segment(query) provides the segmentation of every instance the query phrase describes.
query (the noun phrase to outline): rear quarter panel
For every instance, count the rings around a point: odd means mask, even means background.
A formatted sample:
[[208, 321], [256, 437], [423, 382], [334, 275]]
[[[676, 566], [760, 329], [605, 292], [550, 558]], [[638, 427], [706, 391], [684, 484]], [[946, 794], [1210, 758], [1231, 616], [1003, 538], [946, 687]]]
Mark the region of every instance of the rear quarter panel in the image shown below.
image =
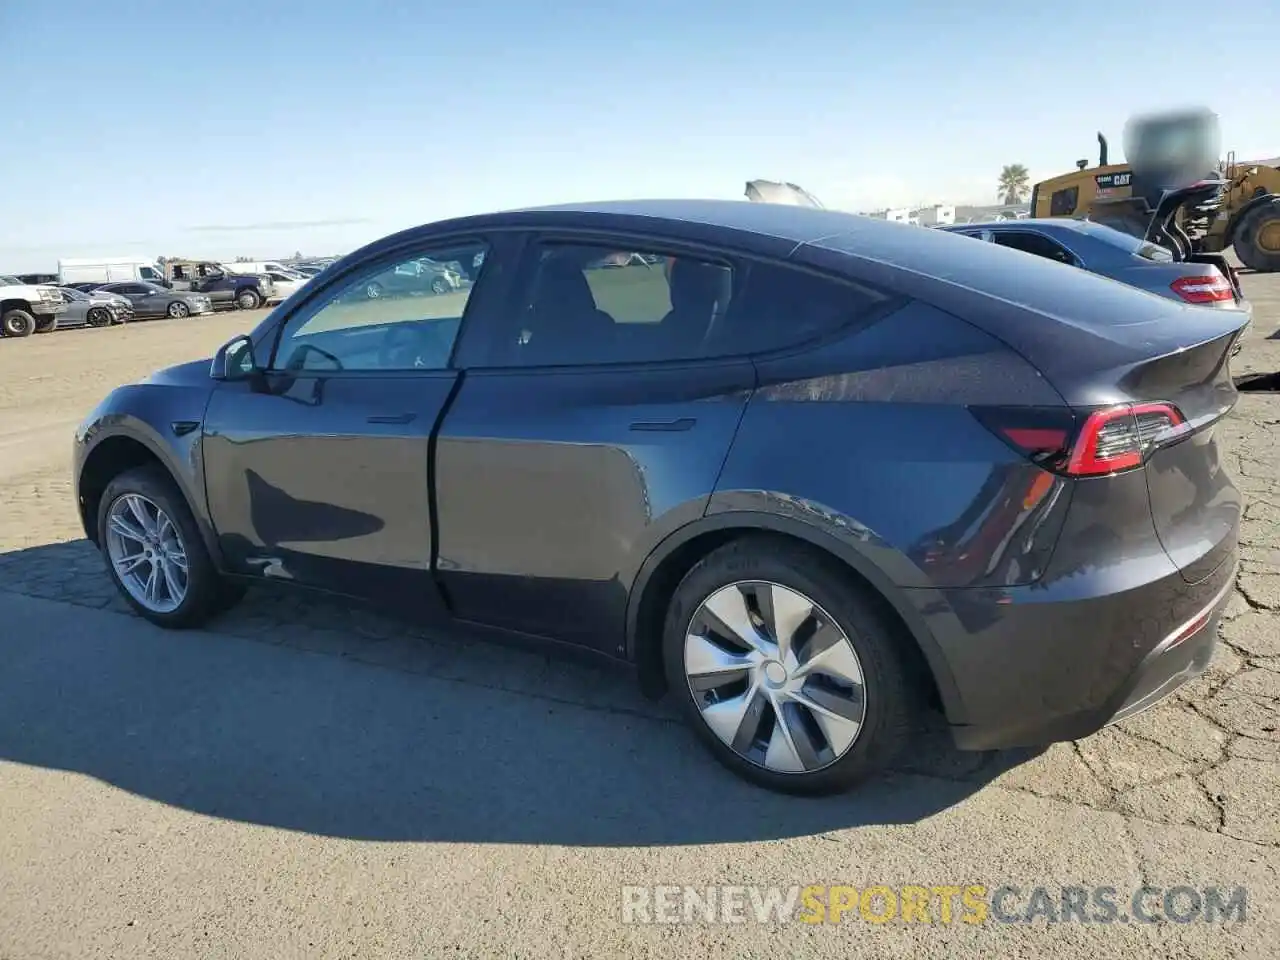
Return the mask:
[[1034, 580], [1046, 566], [1070, 498], [1068, 485], [1025, 460], [980, 424], [964, 405], [1062, 405], [1062, 401], [1031, 366], [988, 335], [938, 309], [916, 301], [872, 325], [812, 351], [757, 361], [760, 383], [747, 408], [707, 513], [764, 513], [804, 519], [864, 557], [898, 587], [950, 587], [1012, 584]]

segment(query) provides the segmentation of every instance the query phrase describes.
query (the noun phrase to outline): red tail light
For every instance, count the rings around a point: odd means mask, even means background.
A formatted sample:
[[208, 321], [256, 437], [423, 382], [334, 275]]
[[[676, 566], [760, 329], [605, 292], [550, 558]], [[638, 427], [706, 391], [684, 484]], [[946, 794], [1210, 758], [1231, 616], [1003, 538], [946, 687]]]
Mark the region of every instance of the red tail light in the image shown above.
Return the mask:
[[1073, 476], [1093, 476], [1113, 473], [1140, 466], [1148, 450], [1159, 440], [1167, 438], [1186, 421], [1178, 409], [1170, 404], [1153, 403], [1133, 405], [1124, 405], [1092, 412], [1086, 420], [1073, 446], [1065, 472]]
[[1172, 290], [1189, 303], [1202, 304], [1235, 300], [1234, 288], [1229, 279], [1219, 274], [1205, 276], [1188, 276], [1177, 279], [1171, 285]]
[[1112, 474], [1141, 466], [1149, 452], [1156, 446], [1178, 437], [1188, 424], [1176, 406], [1164, 403], [1122, 404], [1089, 412], [1078, 429], [1076, 415], [1064, 408], [970, 408], [975, 416], [989, 429], [1014, 449], [1046, 470], [1062, 475], [1084, 477]]

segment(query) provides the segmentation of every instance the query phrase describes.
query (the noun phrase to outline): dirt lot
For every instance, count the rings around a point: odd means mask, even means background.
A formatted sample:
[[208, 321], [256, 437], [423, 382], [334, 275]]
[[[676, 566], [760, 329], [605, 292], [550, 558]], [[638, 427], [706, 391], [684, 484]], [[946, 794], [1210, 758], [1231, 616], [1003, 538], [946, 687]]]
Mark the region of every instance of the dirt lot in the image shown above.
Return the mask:
[[[204, 320], [158, 321], [0, 343], [0, 958], [71, 957], [643, 956], [1114, 957], [1274, 957], [1280, 926], [1280, 394], [1246, 394], [1223, 429], [1231, 467], [1247, 497], [1243, 563], [1217, 658], [1205, 676], [1156, 709], [1089, 739], [1036, 753], [954, 754], [940, 736], [927, 736], [889, 781], [848, 797], [805, 802], [759, 793], [718, 770], [663, 707], [641, 700], [626, 676], [417, 631], [324, 601], [257, 594], [209, 631], [166, 635], [124, 612], [77, 524], [67, 472], [72, 428], [110, 388], [166, 364], [205, 355], [258, 317], [236, 313]], [[1245, 922], [981, 923], [866, 922], [855, 909], [840, 923], [626, 924], [620, 885], [1019, 885], [1018, 913], [1032, 887], [1113, 885], [1123, 907], [1140, 887], [1247, 887]], [[1280, 277], [1245, 277], [1257, 314], [1236, 373], [1280, 369]]]

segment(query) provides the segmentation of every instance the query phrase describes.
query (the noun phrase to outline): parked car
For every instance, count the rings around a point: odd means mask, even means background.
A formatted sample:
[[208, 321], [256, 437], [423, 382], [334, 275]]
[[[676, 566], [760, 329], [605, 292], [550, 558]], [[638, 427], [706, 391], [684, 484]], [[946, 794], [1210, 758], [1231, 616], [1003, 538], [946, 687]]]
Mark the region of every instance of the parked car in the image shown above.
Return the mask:
[[[882, 768], [911, 741], [918, 712], [938, 703], [960, 747], [981, 750], [1081, 737], [1154, 704], [1206, 667], [1235, 574], [1241, 498], [1221, 463], [1216, 427], [1236, 399], [1228, 355], [1245, 325], [1240, 311], [1203, 309], [991, 244], [815, 208], [727, 201], [630, 201], [527, 210], [440, 222], [397, 234], [353, 253], [208, 361], [184, 363], [112, 392], [77, 430], [73, 474], [80, 518], [123, 596], [141, 616], [168, 628], [197, 625], [234, 602], [246, 583], [285, 581], [471, 631], [568, 643], [634, 664], [646, 694], [668, 693], [714, 755], [736, 773], [773, 789], [806, 793], [841, 790]], [[412, 261], [469, 262], [480, 251], [485, 265], [461, 297], [350, 298], [370, 281]], [[659, 256], [672, 267], [589, 268], [611, 252]]]
[[325, 269], [325, 265], [309, 264], [292, 264], [290, 269], [306, 277], [310, 278], [316, 276]]
[[359, 298], [374, 299], [385, 297], [418, 296], [430, 293], [443, 294], [460, 288], [463, 280], [456, 268], [428, 258], [420, 258], [401, 263], [388, 270], [366, 279], [361, 289], [352, 289], [348, 295]]
[[1199, 254], [1192, 260], [1181, 260], [1174, 251], [1101, 224], [1066, 218], [1042, 218], [946, 226], [939, 229], [979, 239], [1087, 270], [1165, 297], [1197, 305], [1236, 310], [1251, 316], [1252, 307], [1244, 296], [1235, 272], [1222, 254]]
[[26, 284], [14, 276], [0, 275], [0, 336], [18, 338], [54, 330], [59, 316], [66, 312], [66, 307], [57, 291], [51, 286]]
[[268, 270], [266, 276], [272, 281], [273, 293], [267, 303], [274, 304], [281, 302], [291, 296], [307, 284], [311, 278], [289, 270]]
[[269, 302], [275, 293], [271, 281], [265, 274], [235, 273], [229, 272], [220, 265], [212, 262], [173, 259], [165, 262], [165, 285], [176, 291], [187, 291], [203, 295], [216, 307], [228, 308], [255, 309]]
[[214, 309], [211, 299], [207, 295], [169, 289], [157, 284], [138, 282], [108, 283], [94, 290], [122, 295], [131, 302], [136, 319], [144, 319], [160, 317], [181, 318], [212, 313]]
[[58, 318], [57, 327], [89, 326], [98, 327], [124, 323], [133, 318], [135, 312], [131, 301], [126, 297], [103, 291], [88, 293], [69, 287], [59, 287], [59, 291], [67, 307], [66, 312]]

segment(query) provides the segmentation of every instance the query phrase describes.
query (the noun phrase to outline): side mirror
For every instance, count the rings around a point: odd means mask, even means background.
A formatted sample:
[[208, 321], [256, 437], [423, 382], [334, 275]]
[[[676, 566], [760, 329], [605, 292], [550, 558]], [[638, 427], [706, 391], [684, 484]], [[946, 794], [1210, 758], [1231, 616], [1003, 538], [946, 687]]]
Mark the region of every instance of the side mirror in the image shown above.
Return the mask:
[[237, 336], [219, 348], [214, 357], [211, 365], [210, 376], [216, 380], [233, 381], [253, 379], [261, 373], [254, 355], [252, 338], [242, 334]]

